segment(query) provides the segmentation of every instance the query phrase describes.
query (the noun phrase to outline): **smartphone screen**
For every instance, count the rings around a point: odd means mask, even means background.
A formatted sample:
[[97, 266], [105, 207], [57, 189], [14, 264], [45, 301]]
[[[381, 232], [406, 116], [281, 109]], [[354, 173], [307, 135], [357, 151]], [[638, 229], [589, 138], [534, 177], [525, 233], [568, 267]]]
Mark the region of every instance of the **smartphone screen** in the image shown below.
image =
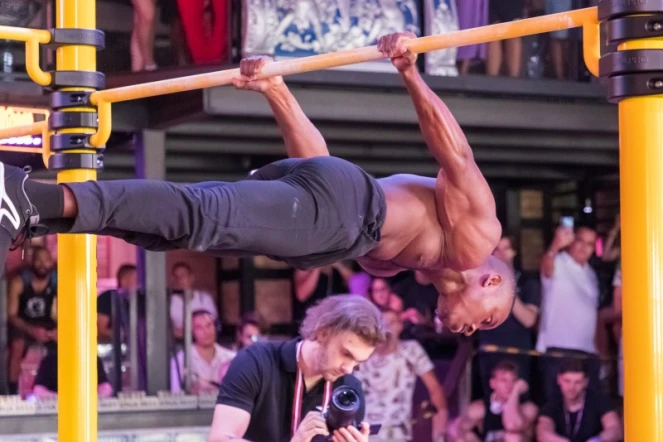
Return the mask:
[[562, 216], [560, 222], [561, 226], [571, 228], [575, 227], [574, 226], [574, 221], [573, 217], [569, 216]]

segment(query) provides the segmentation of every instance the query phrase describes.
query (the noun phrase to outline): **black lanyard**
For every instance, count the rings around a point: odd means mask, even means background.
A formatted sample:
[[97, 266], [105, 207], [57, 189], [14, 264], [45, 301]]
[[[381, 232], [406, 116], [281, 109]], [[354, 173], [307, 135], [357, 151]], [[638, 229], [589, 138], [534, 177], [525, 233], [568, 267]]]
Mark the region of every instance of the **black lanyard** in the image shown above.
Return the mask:
[[584, 409], [585, 402], [584, 398], [582, 405], [578, 412], [573, 432], [571, 432], [570, 413], [564, 404], [564, 412], [566, 428], [566, 433], [572, 442], [579, 431]]

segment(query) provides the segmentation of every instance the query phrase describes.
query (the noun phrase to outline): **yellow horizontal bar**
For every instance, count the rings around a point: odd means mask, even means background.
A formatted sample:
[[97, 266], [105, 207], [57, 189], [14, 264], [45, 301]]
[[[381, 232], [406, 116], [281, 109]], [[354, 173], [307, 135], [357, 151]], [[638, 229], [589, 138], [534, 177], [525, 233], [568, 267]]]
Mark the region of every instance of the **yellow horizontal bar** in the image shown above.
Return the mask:
[[0, 26], [0, 39], [19, 41], [23, 41], [26, 42], [33, 39], [39, 43], [45, 44], [51, 42], [51, 33], [46, 30], [36, 29], [5, 26]]
[[21, 153], [36, 154], [42, 154], [42, 147], [32, 147], [8, 146], [0, 145], [0, 151], [9, 152]]
[[15, 137], [19, 137], [42, 134], [42, 133], [48, 126], [47, 121], [40, 121], [31, 124], [0, 129], [0, 140]]
[[[420, 53], [452, 47], [470, 45], [577, 27], [597, 21], [597, 7], [578, 10], [464, 30], [451, 33], [417, 38], [407, 42], [408, 49]], [[161, 95], [176, 93], [228, 84], [240, 73], [237, 68], [222, 71], [146, 83], [94, 92], [91, 97], [92, 103], [108, 102], [112, 103]], [[367, 47], [287, 60], [271, 63], [262, 70], [260, 78], [264, 78], [279, 75], [287, 75], [383, 59], [383, 55], [378, 51], [376, 46]]]
[[[597, 7], [591, 7], [572, 11], [470, 29], [444, 34], [416, 38], [407, 42], [408, 49], [420, 53], [452, 47], [471, 45], [578, 27], [585, 25], [594, 27], [598, 22]], [[104, 104], [188, 91], [230, 84], [233, 78], [239, 77], [239, 69], [235, 68], [221, 71], [140, 84], [94, 92], [91, 96], [91, 102], [99, 107], [98, 114], [99, 125], [97, 133], [91, 137], [90, 142], [94, 147], [101, 147], [108, 141], [111, 131], [110, 106]], [[372, 46], [270, 63], [263, 68], [258, 78], [264, 78], [281, 75], [288, 75], [383, 59], [383, 54], [378, 51], [376, 46]], [[593, 73], [598, 73], [598, 50], [595, 60], [589, 60], [596, 69], [590, 68]], [[596, 47], [598, 49], [598, 35], [595, 35]]]

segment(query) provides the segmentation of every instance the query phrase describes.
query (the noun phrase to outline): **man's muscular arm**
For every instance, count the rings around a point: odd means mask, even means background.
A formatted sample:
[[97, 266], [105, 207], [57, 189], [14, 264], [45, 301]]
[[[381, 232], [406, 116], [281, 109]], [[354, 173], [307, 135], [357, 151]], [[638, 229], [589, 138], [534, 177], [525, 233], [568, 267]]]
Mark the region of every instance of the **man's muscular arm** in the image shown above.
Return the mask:
[[438, 186], [436, 196], [440, 221], [446, 231], [447, 251], [451, 256], [446, 257], [451, 265], [461, 270], [477, 267], [487, 258], [494, 249], [501, 235], [501, 226], [496, 217], [495, 203], [491, 190], [475, 162], [470, 146], [462, 130], [448, 108], [436, 94], [428, 87], [418, 71], [415, 62], [417, 56], [405, 48], [405, 42], [415, 36], [409, 33], [400, 33], [382, 37], [378, 44], [378, 49], [388, 56], [401, 75], [414, 104], [423, 136], [431, 153], [440, 165], [441, 169], [438, 175]]
[[218, 404], [215, 408], [212, 425], [210, 431], [208, 442], [240, 442], [238, 441], [249, 442], [241, 437], [247, 430], [250, 420], [250, 414], [244, 410], [232, 407], [226, 405]]
[[280, 76], [255, 81], [255, 77], [265, 65], [272, 61], [266, 57], [252, 57], [240, 61], [240, 70], [242, 78], [233, 80], [233, 84], [239, 89], [250, 90], [262, 93], [267, 99], [284, 139], [287, 153], [290, 158], [307, 158], [319, 156], [328, 156], [329, 154], [325, 140], [317, 129], [304, 113], [296, 100]]

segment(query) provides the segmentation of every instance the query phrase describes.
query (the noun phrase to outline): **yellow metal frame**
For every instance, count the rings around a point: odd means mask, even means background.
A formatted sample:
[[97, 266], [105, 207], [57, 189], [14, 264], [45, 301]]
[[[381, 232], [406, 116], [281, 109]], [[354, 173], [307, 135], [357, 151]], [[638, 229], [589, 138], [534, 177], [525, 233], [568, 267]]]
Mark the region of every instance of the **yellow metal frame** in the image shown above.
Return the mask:
[[[663, 301], [663, 284], [660, 280], [660, 272], [663, 267], [663, 127], [663, 95], [624, 99], [619, 105], [621, 191], [623, 235], [623, 278], [625, 291], [631, 294], [624, 306], [625, 404], [626, 441], [663, 441]], [[67, 257], [67, 265], [60, 268], [58, 289], [60, 294], [58, 339], [74, 355], [59, 359], [59, 440], [69, 442], [95, 442], [97, 437], [96, 340], [96, 237], [89, 235], [63, 235], [58, 238], [58, 255]], [[579, 27], [583, 27], [585, 63], [592, 74], [598, 75], [600, 43], [597, 7], [410, 40], [407, 47], [418, 53]], [[99, 148], [107, 142], [111, 131], [111, 103], [228, 84], [239, 74], [237, 68], [224, 71], [94, 92], [91, 96], [92, 103], [97, 106], [99, 125], [97, 133], [91, 134], [90, 144]], [[292, 74], [381, 59], [383, 55], [373, 46], [363, 48], [273, 63], [265, 67], [260, 77]], [[27, 54], [27, 68], [31, 78], [40, 85], [48, 85], [52, 77], [39, 68], [39, 44], [49, 43], [51, 37], [48, 31], [15, 28], [0, 26], [0, 38], [25, 41]], [[95, 29], [95, 0], [57, 0], [57, 27]], [[96, 49], [88, 46], [66, 46], [57, 50], [57, 70], [96, 71]], [[48, 125], [38, 124], [1, 130], [0, 138], [42, 133], [44, 162], [48, 165]], [[68, 170], [58, 173], [58, 182], [71, 182], [97, 179], [95, 170]], [[663, 39], [650, 39], [624, 43], [618, 49], [663, 48]], [[21, 148], [6, 148], [0, 150], [21, 151]], [[71, 113], [87, 109], [69, 109]], [[79, 128], [76, 132], [85, 132], [89, 129]]]

